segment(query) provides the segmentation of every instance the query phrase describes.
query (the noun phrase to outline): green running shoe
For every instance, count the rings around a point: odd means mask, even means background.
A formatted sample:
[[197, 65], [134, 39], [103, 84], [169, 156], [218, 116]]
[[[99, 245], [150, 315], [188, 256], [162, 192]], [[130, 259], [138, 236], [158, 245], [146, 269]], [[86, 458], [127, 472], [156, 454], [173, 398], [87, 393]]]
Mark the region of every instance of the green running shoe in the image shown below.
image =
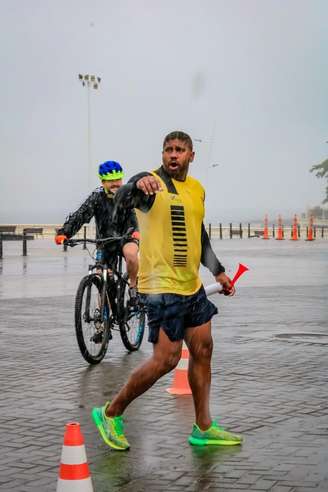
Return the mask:
[[105, 414], [106, 407], [110, 404], [106, 403], [103, 407], [93, 408], [91, 415], [94, 422], [99, 431], [101, 436], [107, 445], [114, 449], [119, 450], [127, 450], [130, 446], [124, 434], [123, 416], [107, 417]]
[[207, 430], [203, 431], [195, 424], [193, 425], [193, 429], [191, 434], [188, 439], [189, 443], [192, 445], [200, 446], [213, 445], [240, 445], [243, 441], [243, 437], [224, 430], [224, 428], [218, 425], [217, 421], [212, 421], [211, 426]]

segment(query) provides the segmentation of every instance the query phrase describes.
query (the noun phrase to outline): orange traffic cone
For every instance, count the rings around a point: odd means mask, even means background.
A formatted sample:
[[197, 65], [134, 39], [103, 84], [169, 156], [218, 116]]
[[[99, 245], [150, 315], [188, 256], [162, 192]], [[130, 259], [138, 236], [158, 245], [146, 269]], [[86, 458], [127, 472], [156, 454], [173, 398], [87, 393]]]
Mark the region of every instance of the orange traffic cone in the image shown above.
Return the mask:
[[298, 226], [297, 217], [295, 213], [293, 221], [292, 230], [291, 240], [296, 241], [298, 240]]
[[171, 394], [184, 395], [188, 395], [192, 394], [188, 379], [188, 368], [189, 352], [187, 347], [183, 347], [181, 357], [179, 362], [177, 366], [174, 371], [174, 375], [172, 387], [165, 390]]
[[310, 216], [309, 221], [309, 225], [307, 229], [307, 236], [306, 241], [312, 241], [314, 240], [313, 229], [313, 216]]
[[279, 214], [278, 219], [278, 224], [277, 235], [276, 240], [283, 240], [284, 238], [283, 227], [281, 214], [280, 216]]
[[61, 460], [57, 485], [57, 492], [93, 492], [93, 488], [85, 451], [84, 440], [83, 436], [81, 432], [79, 423], [72, 422], [67, 424], [64, 436], [64, 441], [62, 449]]
[[264, 224], [263, 239], [269, 239], [268, 224], [268, 217], [266, 213], [264, 220]]

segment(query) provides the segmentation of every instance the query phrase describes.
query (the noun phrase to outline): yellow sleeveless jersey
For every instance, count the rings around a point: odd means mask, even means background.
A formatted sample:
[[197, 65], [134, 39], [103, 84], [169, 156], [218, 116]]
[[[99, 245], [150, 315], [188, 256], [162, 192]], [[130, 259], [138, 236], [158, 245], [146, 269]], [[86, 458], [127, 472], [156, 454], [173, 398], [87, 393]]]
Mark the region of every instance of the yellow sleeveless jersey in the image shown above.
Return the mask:
[[136, 209], [140, 233], [140, 261], [138, 277], [138, 292], [148, 294], [171, 293], [185, 295], [191, 295], [201, 288], [201, 281], [199, 275], [199, 270], [201, 254], [201, 229], [204, 216], [204, 200], [205, 194], [202, 185], [195, 179], [189, 176], [183, 182], [172, 179], [177, 193], [170, 193], [164, 182], [156, 173], [152, 172], [161, 182], [163, 191], [157, 193], [153, 204], [149, 211], [145, 212]]

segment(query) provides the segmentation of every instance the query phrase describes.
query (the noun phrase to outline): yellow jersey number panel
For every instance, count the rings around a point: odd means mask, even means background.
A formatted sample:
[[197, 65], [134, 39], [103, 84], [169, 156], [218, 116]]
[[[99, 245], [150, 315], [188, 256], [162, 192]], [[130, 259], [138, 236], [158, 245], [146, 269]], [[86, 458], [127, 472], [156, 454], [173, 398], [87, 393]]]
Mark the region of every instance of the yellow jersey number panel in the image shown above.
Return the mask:
[[163, 191], [157, 193], [151, 209], [146, 213], [136, 209], [141, 238], [140, 243], [140, 260], [138, 284], [138, 291], [147, 294], [171, 293], [185, 295], [190, 295], [198, 291], [202, 283], [199, 276], [199, 269], [201, 254], [201, 228], [204, 216], [204, 189], [197, 180], [188, 175], [184, 182], [171, 179], [178, 194], [169, 192], [164, 182], [156, 173], [152, 172], [155, 177], [161, 181]]

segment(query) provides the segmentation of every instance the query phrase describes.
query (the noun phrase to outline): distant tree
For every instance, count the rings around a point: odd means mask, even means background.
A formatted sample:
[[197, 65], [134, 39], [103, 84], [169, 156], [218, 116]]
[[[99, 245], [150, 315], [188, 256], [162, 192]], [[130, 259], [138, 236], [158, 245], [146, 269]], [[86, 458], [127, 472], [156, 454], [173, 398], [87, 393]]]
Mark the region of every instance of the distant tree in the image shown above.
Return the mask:
[[315, 217], [313, 218], [321, 219], [323, 218], [324, 210], [320, 206], [316, 206], [314, 207], [309, 209], [309, 215]]
[[[328, 159], [325, 160], [319, 164], [313, 166], [310, 170], [310, 172], [316, 171], [316, 177], [321, 178], [326, 177], [327, 181], [328, 179]], [[326, 188], [326, 197], [323, 201], [323, 203], [328, 203], [328, 185]]]

